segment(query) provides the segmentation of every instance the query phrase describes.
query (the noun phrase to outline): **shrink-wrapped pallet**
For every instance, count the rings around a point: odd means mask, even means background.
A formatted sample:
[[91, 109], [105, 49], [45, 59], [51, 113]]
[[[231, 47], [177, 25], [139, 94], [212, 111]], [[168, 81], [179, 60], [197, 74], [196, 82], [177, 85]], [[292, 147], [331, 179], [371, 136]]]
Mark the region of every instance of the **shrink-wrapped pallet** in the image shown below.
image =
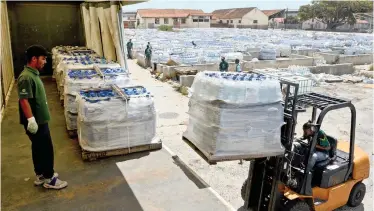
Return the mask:
[[64, 83], [65, 83], [64, 88], [63, 97], [64, 95], [64, 106], [65, 114], [69, 113], [72, 115], [66, 116], [66, 120], [67, 128], [71, 130], [77, 129], [76, 120], [77, 119], [78, 107], [76, 100], [76, 96], [81, 90], [91, 88], [107, 88], [113, 85], [123, 86], [127, 86], [131, 84], [131, 81], [126, 70], [122, 68], [104, 68], [98, 71], [94, 69], [82, 70], [67, 70], [66, 73]]
[[80, 144], [85, 150], [92, 151], [100, 151], [118, 149], [150, 144], [155, 137], [156, 133], [156, 114], [154, 106], [153, 97], [149, 94], [144, 87], [127, 87], [120, 90], [130, 98], [127, 100], [123, 99], [112, 89], [105, 89], [82, 91], [77, 98], [78, 102], [78, 133]]
[[267, 48], [263, 48], [260, 50], [259, 59], [262, 60], [276, 60], [277, 54], [277, 53], [276, 49]]
[[281, 104], [282, 98], [279, 81], [260, 74], [232, 73], [221, 73], [205, 71], [197, 74], [192, 89], [192, 94], [189, 104], [189, 123], [184, 136], [190, 141], [211, 160], [249, 158], [281, 154], [283, 151], [280, 140], [280, 129], [283, 123], [283, 108]]

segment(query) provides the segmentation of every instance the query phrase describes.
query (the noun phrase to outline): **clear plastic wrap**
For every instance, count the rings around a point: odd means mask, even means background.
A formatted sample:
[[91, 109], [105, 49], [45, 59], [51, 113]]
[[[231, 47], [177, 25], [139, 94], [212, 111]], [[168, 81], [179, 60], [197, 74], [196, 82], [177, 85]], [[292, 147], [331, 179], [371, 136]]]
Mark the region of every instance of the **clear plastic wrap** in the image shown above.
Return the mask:
[[198, 73], [194, 81], [192, 95], [189, 102], [189, 123], [186, 131], [185, 136], [201, 150], [206, 154], [226, 159], [232, 157], [255, 157], [261, 155], [272, 155], [281, 154], [283, 151], [280, 140], [280, 129], [283, 124], [283, 107], [281, 103], [282, 94], [280, 88], [279, 81], [269, 78], [264, 77], [260, 74], [239, 74], [240, 77], [248, 78], [251, 76], [252, 80], [241, 80], [237, 81], [226, 73], [222, 73], [203, 71], [205, 72]]
[[153, 99], [149, 92], [146, 91], [144, 87], [126, 87], [121, 90], [130, 98], [127, 100], [122, 99], [113, 89], [105, 89], [82, 91], [77, 98], [78, 104], [78, 134], [80, 142], [82, 141], [83, 145], [95, 151], [132, 147], [141, 145], [150, 144], [155, 137], [156, 133], [156, 114]]
[[277, 53], [276, 49], [273, 49], [263, 48], [260, 50], [259, 59], [262, 60], [276, 60], [277, 54]]
[[[65, 82], [63, 95], [64, 97], [64, 107], [65, 113], [69, 112], [73, 114], [77, 114], [79, 112], [77, 110], [78, 106], [76, 100], [76, 96], [82, 89], [95, 88], [108, 88], [112, 85], [123, 86], [128, 86], [132, 83], [128, 75], [127, 71], [121, 68], [103, 68], [99, 74], [96, 69], [80, 70], [66, 70], [64, 83]], [[76, 123], [72, 123], [73, 119], [72, 121], [69, 117], [66, 122], [68, 128], [73, 129], [77, 129]]]
[[200, 72], [195, 76], [194, 82], [191, 88], [193, 95], [204, 100], [218, 100], [235, 104], [265, 104], [278, 102], [282, 99], [280, 89], [279, 81], [271, 78], [271, 77], [259, 74], [245, 73], [223, 73], [211, 71], [206, 71]]

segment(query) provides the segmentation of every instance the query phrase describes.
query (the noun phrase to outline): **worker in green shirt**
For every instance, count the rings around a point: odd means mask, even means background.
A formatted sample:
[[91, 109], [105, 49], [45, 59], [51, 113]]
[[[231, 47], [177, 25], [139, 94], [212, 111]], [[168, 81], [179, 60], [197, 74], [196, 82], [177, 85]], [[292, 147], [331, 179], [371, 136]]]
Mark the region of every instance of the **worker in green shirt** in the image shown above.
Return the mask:
[[41, 71], [46, 63], [46, 60], [48, 53], [43, 46], [35, 45], [28, 48], [26, 51], [27, 64], [18, 78], [17, 83], [19, 99], [19, 105], [20, 123], [24, 126], [26, 133], [31, 141], [32, 149], [32, 156], [34, 168], [36, 175], [35, 185], [42, 185], [46, 188], [57, 189], [62, 189], [68, 185], [66, 181], [59, 181], [58, 174], [54, 172], [54, 156], [53, 145], [48, 124], [50, 120], [50, 115], [44, 86], [39, 76], [39, 71]]
[[152, 51], [149, 45], [147, 45], [147, 47], [145, 51], [145, 68], [152, 67], [151, 65], [151, 61]]
[[132, 39], [130, 39], [127, 43], [127, 48], [128, 58], [131, 59], [132, 59], [132, 50], [133, 46]]
[[303, 139], [311, 139], [317, 132], [317, 142], [315, 150], [313, 153], [311, 160], [308, 164], [306, 171], [308, 172], [312, 170], [317, 162], [326, 161], [329, 157], [329, 151], [331, 147], [328, 139], [327, 136], [324, 131], [320, 130], [318, 130], [316, 126], [310, 121], [309, 121], [303, 125], [303, 130], [304, 134], [303, 135]]
[[222, 72], [227, 72], [228, 71], [228, 67], [230, 65], [225, 61], [225, 57], [223, 57], [222, 56], [221, 61], [219, 65], [219, 70]]

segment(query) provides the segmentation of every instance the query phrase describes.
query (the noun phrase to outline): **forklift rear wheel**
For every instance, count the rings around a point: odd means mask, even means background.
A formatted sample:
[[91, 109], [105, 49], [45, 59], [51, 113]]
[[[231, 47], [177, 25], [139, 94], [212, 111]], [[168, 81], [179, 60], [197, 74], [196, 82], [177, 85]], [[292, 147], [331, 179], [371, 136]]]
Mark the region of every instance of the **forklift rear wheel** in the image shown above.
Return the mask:
[[361, 204], [362, 201], [365, 195], [366, 191], [366, 187], [364, 183], [359, 182], [352, 188], [349, 199], [347, 204], [352, 207], [356, 207]]
[[248, 179], [246, 179], [243, 184], [241, 190], [241, 196], [244, 201], [245, 201], [246, 190], [247, 188], [247, 183]]
[[286, 208], [281, 210], [288, 211], [311, 211], [311, 209], [309, 205], [305, 202], [300, 200], [292, 200], [294, 201], [289, 201], [285, 207]]

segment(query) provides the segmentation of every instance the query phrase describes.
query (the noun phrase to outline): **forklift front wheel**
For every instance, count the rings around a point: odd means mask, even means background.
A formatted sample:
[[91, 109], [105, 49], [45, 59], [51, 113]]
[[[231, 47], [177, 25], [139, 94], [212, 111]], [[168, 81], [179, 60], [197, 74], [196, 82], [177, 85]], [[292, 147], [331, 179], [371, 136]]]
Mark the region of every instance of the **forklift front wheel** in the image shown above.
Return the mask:
[[283, 209], [281, 210], [288, 211], [311, 211], [311, 209], [309, 205], [304, 201], [298, 200], [296, 199], [292, 201], [288, 201], [287, 206], [286, 204], [285, 209]]
[[361, 182], [359, 182], [353, 187], [350, 194], [349, 199], [347, 204], [352, 207], [356, 207], [361, 204], [362, 201], [365, 195], [366, 191], [366, 185]]

